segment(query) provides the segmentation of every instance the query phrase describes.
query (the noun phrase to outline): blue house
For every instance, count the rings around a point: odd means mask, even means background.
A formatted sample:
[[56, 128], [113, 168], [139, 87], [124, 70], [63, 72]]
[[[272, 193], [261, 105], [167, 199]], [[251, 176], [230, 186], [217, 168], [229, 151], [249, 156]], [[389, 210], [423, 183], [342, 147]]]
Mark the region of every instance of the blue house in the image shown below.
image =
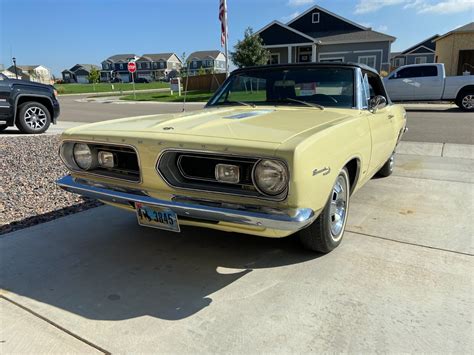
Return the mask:
[[333, 13], [319, 6], [314, 6], [285, 24], [275, 20], [256, 32], [262, 39], [266, 47], [271, 53], [270, 64], [281, 63], [330, 62], [352, 62], [364, 64], [373, 67], [379, 71], [383, 70], [388, 71], [390, 67], [391, 44], [396, 38], [360, 25]]
[[438, 34], [436, 34], [409, 48], [402, 52], [392, 53], [391, 62], [392, 70], [400, 66], [411, 64], [435, 63], [436, 39], [440, 37]]
[[131, 82], [131, 76], [128, 70], [127, 66], [129, 61], [136, 58], [136, 54], [118, 54], [108, 58], [101, 63], [102, 68], [101, 73], [101, 82], [107, 82], [114, 78], [118, 78], [125, 82]]

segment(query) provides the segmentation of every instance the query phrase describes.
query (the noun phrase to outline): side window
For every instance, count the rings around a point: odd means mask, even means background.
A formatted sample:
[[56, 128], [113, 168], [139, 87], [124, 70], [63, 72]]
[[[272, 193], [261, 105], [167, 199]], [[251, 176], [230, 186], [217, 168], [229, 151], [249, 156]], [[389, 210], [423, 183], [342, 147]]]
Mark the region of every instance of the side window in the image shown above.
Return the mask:
[[426, 77], [430, 77], [437, 76], [438, 74], [437, 66], [433, 65], [429, 66], [423, 66], [419, 67], [421, 71], [421, 76]]
[[396, 73], [396, 77], [397, 79], [408, 78], [421, 77], [422, 75], [422, 70], [420, 69], [424, 67], [407, 67], [409, 68], [405, 68]]

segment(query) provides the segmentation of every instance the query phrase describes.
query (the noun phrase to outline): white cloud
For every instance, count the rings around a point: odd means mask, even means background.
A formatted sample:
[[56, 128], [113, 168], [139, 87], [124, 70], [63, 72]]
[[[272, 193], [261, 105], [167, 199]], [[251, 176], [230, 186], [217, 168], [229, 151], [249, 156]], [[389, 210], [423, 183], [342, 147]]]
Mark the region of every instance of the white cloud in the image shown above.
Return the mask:
[[387, 6], [391, 6], [401, 4], [406, 2], [408, 0], [359, 0], [359, 2], [356, 6], [355, 14], [362, 14], [374, 12], [382, 8]]
[[315, 0], [289, 0], [288, 3], [288, 5], [294, 7], [305, 6], [314, 4]]
[[359, 0], [356, 6], [355, 13], [358, 14], [363, 14], [375, 12], [386, 7], [398, 5], [403, 5], [403, 9], [413, 9], [418, 13], [448, 14], [462, 12], [468, 12], [474, 10], [474, 0], [399, 0]]
[[384, 25], [381, 25], [377, 27], [376, 30], [376, 31], [383, 32], [387, 32], [388, 30], [388, 26]]
[[292, 20], [298, 16], [299, 16], [300, 12], [297, 11], [293, 13], [288, 16], [282, 17], [282, 20], [283, 22], [287, 22]]
[[446, 1], [441, 1], [437, 3], [428, 3], [424, 2], [418, 6], [418, 13], [424, 13], [445, 14], [449, 14], [461, 12], [469, 12], [474, 10], [474, 0], [444, 0]]

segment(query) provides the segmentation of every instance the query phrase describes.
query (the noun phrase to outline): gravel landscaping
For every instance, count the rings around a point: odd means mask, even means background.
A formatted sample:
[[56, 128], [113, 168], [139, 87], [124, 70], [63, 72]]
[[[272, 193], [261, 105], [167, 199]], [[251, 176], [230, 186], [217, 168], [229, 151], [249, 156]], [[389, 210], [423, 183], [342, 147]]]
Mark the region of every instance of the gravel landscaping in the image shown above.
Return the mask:
[[43, 134], [36, 136], [0, 136], [0, 235], [37, 224], [52, 220], [63, 216], [99, 206], [100, 202], [81, 197], [64, 191], [57, 187], [54, 182], [59, 178], [67, 174], [67, 170], [63, 165], [58, 156], [59, 135], [48, 136]]

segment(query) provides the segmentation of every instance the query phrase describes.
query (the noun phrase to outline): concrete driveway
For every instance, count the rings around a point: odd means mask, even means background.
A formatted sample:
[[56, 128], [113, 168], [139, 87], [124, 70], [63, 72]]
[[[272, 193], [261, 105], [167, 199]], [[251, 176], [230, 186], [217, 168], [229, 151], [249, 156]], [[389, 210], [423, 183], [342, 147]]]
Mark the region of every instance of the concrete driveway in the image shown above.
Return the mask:
[[0, 302], [2, 314], [0, 340], [0, 352], [45, 352], [180, 353], [217, 352], [222, 353], [301, 352], [400, 352], [471, 353], [473, 348], [474, 202], [474, 164], [472, 148], [452, 145], [440, 149], [426, 144], [404, 144], [398, 157], [396, 173], [392, 177], [372, 180], [353, 197], [348, 228], [343, 244], [333, 252], [324, 256], [304, 251], [294, 239], [273, 240], [201, 229], [183, 228], [183, 233], [176, 234], [138, 227], [134, 215], [108, 207], [98, 208], [6, 235], [0, 241], [2, 298]]

